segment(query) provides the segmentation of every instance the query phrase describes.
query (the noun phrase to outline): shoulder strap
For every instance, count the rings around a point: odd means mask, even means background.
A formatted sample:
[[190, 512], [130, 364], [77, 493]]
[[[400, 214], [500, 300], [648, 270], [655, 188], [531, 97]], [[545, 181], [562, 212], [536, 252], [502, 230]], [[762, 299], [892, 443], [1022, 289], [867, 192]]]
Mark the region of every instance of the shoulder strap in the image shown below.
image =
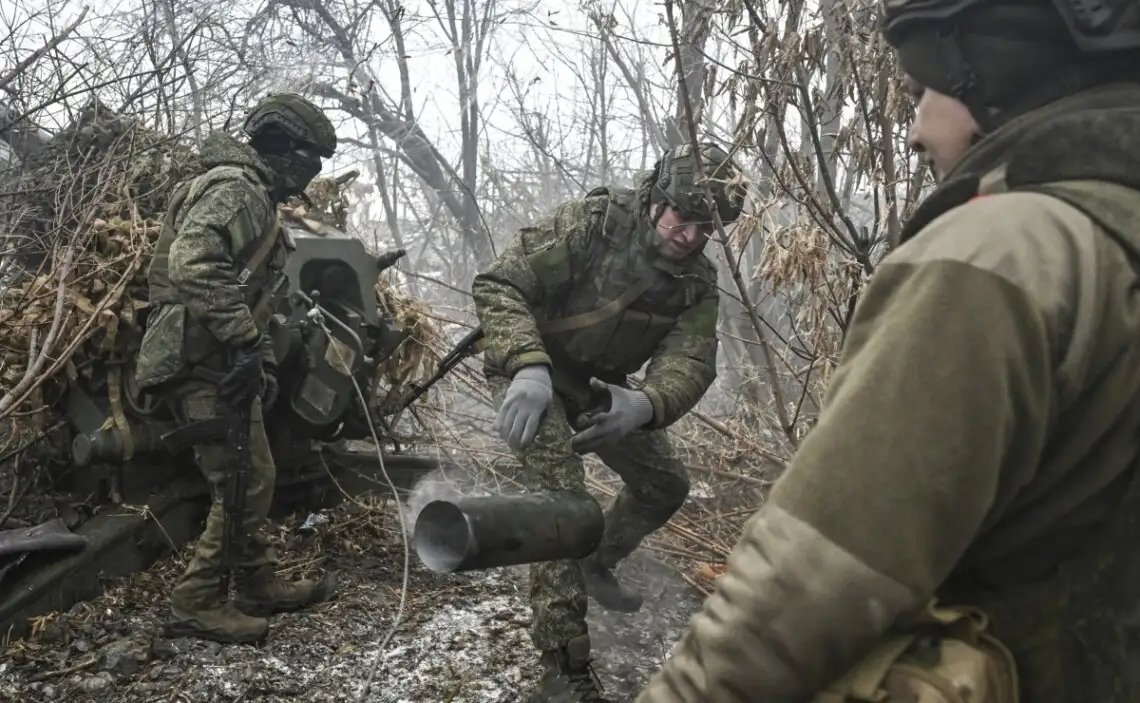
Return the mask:
[[[271, 222], [257, 239], [234, 257], [235, 264], [241, 268], [236, 278], [240, 284], [245, 284], [271, 253], [277, 240], [278, 216], [276, 208], [274, 208]], [[248, 172], [239, 166], [222, 166], [195, 177], [182, 201], [192, 203], [210, 187], [233, 178], [248, 178]]]
[[256, 246], [247, 258], [239, 256], [235, 264], [243, 260], [242, 268], [237, 277], [239, 283], [244, 284], [262, 264], [270, 254], [277, 241], [278, 221], [276, 209], [271, 222], [256, 241]]
[[[600, 308], [573, 316], [537, 322], [537, 328], [540, 334], [553, 334], [580, 329], [598, 324], [619, 315], [654, 285], [657, 275], [656, 271], [651, 269], [618, 297]], [[586, 268], [591, 269], [594, 262], [619, 230], [631, 226], [633, 219], [626, 202], [620, 202], [629, 191], [615, 190], [603, 186], [590, 190], [590, 195], [609, 195], [608, 202], [602, 217], [603, 241], [592, 239], [587, 257], [588, 263]]]
[[536, 326], [540, 334], [551, 334], [574, 330], [595, 325], [618, 315], [631, 305], [634, 301], [646, 292], [653, 286], [656, 275], [656, 271], [649, 271], [618, 297], [601, 308], [569, 317], [546, 321], [539, 321]]

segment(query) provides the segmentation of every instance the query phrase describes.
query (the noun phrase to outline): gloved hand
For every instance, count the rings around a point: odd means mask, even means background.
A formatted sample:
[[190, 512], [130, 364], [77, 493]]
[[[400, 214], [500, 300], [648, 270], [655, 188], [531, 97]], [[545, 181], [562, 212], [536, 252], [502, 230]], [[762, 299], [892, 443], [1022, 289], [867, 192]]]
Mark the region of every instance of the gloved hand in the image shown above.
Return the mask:
[[550, 373], [545, 365], [533, 365], [524, 367], [516, 372], [493, 424], [493, 428], [512, 450], [517, 451], [530, 445], [535, 436], [543, 414], [553, 398], [553, 393]]
[[220, 398], [225, 402], [236, 407], [252, 401], [253, 397], [263, 393], [265, 381], [261, 348], [262, 339], [260, 336], [249, 344], [236, 350], [233, 356], [232, 366], [219, 383]]
[[276, 364], [266, 364], [263, 360], [264, 392], [262, 396], [262, 403], [263, 411], [270, 411], [278, 399], [279, 393], [279, 383], [276, 374]]
[[619, 386], [606, 383], [596, 378], [591, 378], [590, 386], [593, 391], [609, 393], [611, 400], [609, 408], [604, 411], [580, 415], [577, 419], [577, 426], [585, 428], [571, 439], [571, 447], [577, 453], [581, 454], [594, 451], [600, 446], [618, 439], [647, 424], [653, 417], [652, 403], [648, 395], [642, 391], [623, 388]]

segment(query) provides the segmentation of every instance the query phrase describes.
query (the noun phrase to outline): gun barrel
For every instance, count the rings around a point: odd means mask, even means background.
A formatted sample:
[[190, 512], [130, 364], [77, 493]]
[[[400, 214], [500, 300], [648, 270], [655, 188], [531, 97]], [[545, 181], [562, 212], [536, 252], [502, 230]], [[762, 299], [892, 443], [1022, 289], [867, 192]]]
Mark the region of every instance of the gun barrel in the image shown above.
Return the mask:
[[592, 553], [600, 543], [604, 529], [604, 519], [600, 506], [589, 495], [563, 491], [549, 491], [510, 496], [463, 497], [429, 502], [418, 514], [414, 530], [413, 543], [418, 556], [429, 569], [438, 573], [450, 573], [565, 559], [580, 559]]
[[394, 265], [399, 259], [406, 255], [406, 250], [401, 248], [391, 252], [386, 253], [377, 258], [376, 263], [377, 272], [380, 273]]

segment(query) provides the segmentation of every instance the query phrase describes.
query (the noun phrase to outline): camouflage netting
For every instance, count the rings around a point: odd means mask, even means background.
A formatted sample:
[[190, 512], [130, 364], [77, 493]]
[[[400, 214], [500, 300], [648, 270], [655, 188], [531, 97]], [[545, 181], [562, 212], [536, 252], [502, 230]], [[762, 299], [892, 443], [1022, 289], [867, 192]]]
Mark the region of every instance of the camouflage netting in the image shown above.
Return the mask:
[[293, 225], [301, 227], [314, 234], [335, 236], [346, 231], [349, 204], [343, 190], [359, 175], [356, 170], [335, 178], [320, 178], [313, 181], [306, 190], [310, 203], [295, 199], [279, 208], [282, 217]]
[[[69, 380], [92, 372], [92, 361], [129, 358], [141, 339], [140, 315], [146, 307], [145, 271], [159, 233], [166, 202], [177, 183], [202, 171], [193, 149], [94, 104], [69, 127], [54, 136], [47, 151], [15, 171], [1, 175], [0, 230], [7, 252], [18, 251], [0, 265], [0, 455], [34, 438], [61, 419], [57, 401]], [[413, 328], [410, 338], [377, 374], [393, 386], [401, 386], [430, 370], [431, 346], [440, 339], [421, 303], [404, 296], [384, 277], [376, 284], [377, 304]], [[354, 175], [347, 178], [315, 180], [307, 192], [311, 204], [297, 200], [281, 207], [282, 220], [318, 234], [330, 234], [329, 226], [343, 236], [349, 206], [340, 190]]]

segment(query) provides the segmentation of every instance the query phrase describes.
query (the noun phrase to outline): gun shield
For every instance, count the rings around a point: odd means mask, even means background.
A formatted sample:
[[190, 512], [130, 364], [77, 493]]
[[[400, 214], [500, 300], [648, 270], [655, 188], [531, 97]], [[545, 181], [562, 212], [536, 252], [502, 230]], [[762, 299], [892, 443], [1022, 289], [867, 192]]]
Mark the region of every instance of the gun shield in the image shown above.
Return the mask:
[[417, 517], [414, 529], [413, 542], [417, 555], [427, 568], [438, 573], [449, 573], [566, 559], [581, 559], [594, 552], [601, 540], [604, 529], [604, 516], [597, 502], [585, 494], [560, 491], [551, 491], [512, 496], [465, 497], [433, 501], [425, 505]]

